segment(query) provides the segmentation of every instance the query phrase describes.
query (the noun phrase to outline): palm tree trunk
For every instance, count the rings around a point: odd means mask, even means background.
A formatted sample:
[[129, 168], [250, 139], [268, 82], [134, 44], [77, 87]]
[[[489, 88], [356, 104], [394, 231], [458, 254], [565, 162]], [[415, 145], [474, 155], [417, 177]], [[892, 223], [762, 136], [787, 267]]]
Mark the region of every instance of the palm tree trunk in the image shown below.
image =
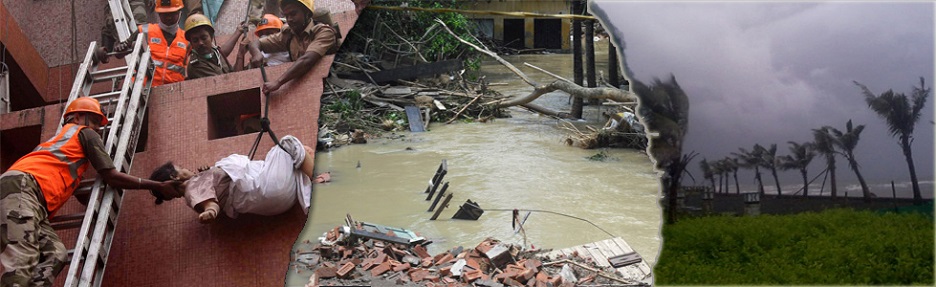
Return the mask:
[[772, 175], [775, 180], [775, 183], [777, 190], [778, 197], [782, 196], [781, 195], [781, 190], [775, 166], [772, 168], [771, 169]]
[[733, 174], [734, 179], [736, 186], [736, 194], [740, 194], [740, 189], [738, 181], [737, 173], [736, 169]]
[[730, 183], [727, 171], [724, 175], [725, 183], [725, 187], [724, 191], [726, 195], [727, 194], [731, 191], [729, 191]]
[[921, 193], [915, 171], [915, 167], [913, 162], [910, 145], [909, 136], [901, 136], [901, 146], [907, 162], [910, 174], [913, 191], [914, 201], [915, 204], [922, 204], [922, 198]]
[[852, 168], [856, 175], [862, 188], [863, 196], [865, 202], [869, 202], [871, 197], [870, 192], [867, 185], [859, 171], [858, 166], [853, 154], [849, 152], [846, 157], [849, 161], [850, 168]]
[[757, 182], [758, 186], [758, 193], [762, 196], [763, 196], [765, 192], [763, 186], [761, 175], [759, 172], [759, 168], [755, 166], [755, 178]]
[[712, 192], [716, 192], [716, 188], [714, 187], [716, 187], [714, 179], [714, 176], [713, 176], [709, 178], [712, 186], [713, 190]]
[[800, 170], [803, 180], [804, 184], [803, 189], [803, 196], [804, 198], [808, 196], [808, 189], [807, 170], [804, 168]]
[[720, 192], [724, 193], [728, 193], [727, 192], [724, 187], [724, 183], [726, 179], [723, 175], [719, 175], [719, 180], [720, 178], [719, 184], [719, 188]]
[[835, 172], [835, 164], [834, 155], [828, 157], [828, 161], [830, 176], [830, 180], [831, 196], [833, 199], [837, 197], [836, 177]]

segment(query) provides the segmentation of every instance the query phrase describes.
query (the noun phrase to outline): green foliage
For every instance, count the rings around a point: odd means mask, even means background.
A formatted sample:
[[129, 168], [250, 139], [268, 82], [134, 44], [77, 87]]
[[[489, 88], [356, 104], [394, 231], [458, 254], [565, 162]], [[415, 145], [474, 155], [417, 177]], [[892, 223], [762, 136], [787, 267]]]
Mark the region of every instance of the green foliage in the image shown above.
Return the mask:
[[[434, 20], [438, 18], [460, 37], [469, 41], [476, 42], [471, 33], [477, 30], [476, 24], [470, 19], [459, 13], [446, 13], [411, 11], [365, 10], [358, 19], [348, 41], [342, 47], [365, 53], [379, 53], [384, 49], [378, 44], [404, 43], [394, 33], [406, 39], [411, 43], [419, 47], [420, 53], [430, 62], [447, 59], [459, 58], [466, 59], [478, 58], [480, 54], [459, 41], [439, 27], [429, 30], [432, 26], [437, 24]], [[395, 6], [403, 6], [429, 8], [444, 8], [459, 9], [463, 1], [449, 0], [426, 1], [414, 0], [412, 1], [373, 1], [372, 5]], [[367, 51], [360, 51], [364, 47], [369, 47]], [[411, 49], [407, 47], [401, 49], [406, 50]]]
[[911, 214], [878, 213], [845, 209], [838, 209], [815, 213], [778, 216], [740, 217], [724, 216], [684, 219], [677, 223], [663, 226], [664, 247], [654, 270], [657, 285], [737, 285], [754, 284], [775, 285], [808, 284], [904, 285], [911, 284], [932, 286], [934, 282], [934, 223], [931, 217], [917, 213]]
[[341, 119], [346, 119], [354, 116], [363, 106], [363, 102], [361, 99], [361, 93], [357, 90], [346, 92], [343, 97], [325, 106], [325, 111], [338, 114]]

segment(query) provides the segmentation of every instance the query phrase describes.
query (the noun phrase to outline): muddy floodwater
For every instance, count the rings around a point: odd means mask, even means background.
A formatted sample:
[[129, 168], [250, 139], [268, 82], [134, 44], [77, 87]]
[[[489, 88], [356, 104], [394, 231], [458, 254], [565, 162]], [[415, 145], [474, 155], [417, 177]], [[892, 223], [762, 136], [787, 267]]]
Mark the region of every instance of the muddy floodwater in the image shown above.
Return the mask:
[[[345, 146], [316, 154], [316, 172], [332, 172], [332, 182], [314, 186], [310, 217], [298, 241], [314, 240], [330, 229], [342, 224], [346, 214], [350, 214], [357, 220], [413, 230], [434, 242], [427, 247], [432, 254], [458, 246], [473, 247], [487, 237], [493, 237], [505, 242], [524, 244], [524, 237], [511, 229], [511, 210], [534, 210], [525, 224], [527, 247], [546, 248], [564, 248], [620, 236], [651, 264], [655, 262], [661, 244], [658, 176], [645, 152], [628, 149], [605, 149], [585, 150], [563, 144], [568, 132], [559, 128], [559, 121], [518, 108], [510, 108], [511, 117], [482, 123], [457, 122], [452, 124], [431, 123], [429, 132], [417, 133], [401, 132], [396, 139], [372, 140], [366, 144]], [[572, 56], [567, 54], [509, 56], [505, 58], [538, 81], [547, 82], [553, 78], [521, 65], [527, 62], [572, 79]], [[442, 160], [447, 160], [448, 172], [444, 179], [453, 198], [438, 220], [430, 221], [432, 213], [427, 211], [432, 202], [426, 200], [425, 189]], [[485, 61], [482, 69], [490, 82], [508, 83], [491, 87], [508, 95], [526, 94], [532, 89], [495, 61]], [[449, 219], [468, 198], [486, 210], [478, 221]], [[568, 95], [553, 92], [535, 102], [556, 109], [569, 110]], [[287, 286], [303, 286], [312, 272], [290, 269], [287, 276]], [[607, 47], [604, 42], [595, 58], [606, 75]], [[588, 107], [590, 112], [586, 123], [597, 124], [599, 107]], [[593, 161], [586, 158], [603, 152], [608, 158], [603, 161]], [[556, 213], [577, 217], [593, 223], [560, 215]]]

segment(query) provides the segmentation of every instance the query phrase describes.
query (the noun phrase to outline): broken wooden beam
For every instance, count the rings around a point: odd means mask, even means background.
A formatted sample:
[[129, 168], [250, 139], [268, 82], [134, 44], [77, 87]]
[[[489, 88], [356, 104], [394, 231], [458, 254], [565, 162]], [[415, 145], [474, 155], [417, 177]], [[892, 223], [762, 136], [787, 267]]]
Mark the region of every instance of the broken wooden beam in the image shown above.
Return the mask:
[[442, 187], [442, 188], [439, 192], [437, 197], [436, 198], [433, 202], [428, 211], [431, 212], [434, 210], [437, 204], [441, 198], [444, 194], [449, 185], [449, 184], [447, 181]]
[[440, 214], [441, 214], [442, 210], [446, 208], [453, 195], [454, 194], [448, 194], [439, 207], [430, 219], [431, 220], [436, 220]]

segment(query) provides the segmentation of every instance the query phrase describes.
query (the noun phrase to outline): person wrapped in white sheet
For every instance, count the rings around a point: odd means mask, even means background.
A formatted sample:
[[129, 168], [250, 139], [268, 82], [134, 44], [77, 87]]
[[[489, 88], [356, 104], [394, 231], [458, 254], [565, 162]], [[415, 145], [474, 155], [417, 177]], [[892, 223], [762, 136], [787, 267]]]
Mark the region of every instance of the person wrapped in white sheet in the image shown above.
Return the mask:
[[[313, 149], [304, 145], [295, 137], [288, 135], [279, 140], [283, 148], [276, 146], [272, 147], [264, 160], [251, 160], [245, 155], [233, 154], [218, 161], [213, 166], [200, 168], [197, 174], [189, 170], [175, 165], [170, 161], [154, 170], [150, 178], [167, 180], [172, 179], [182, 181], [180, 188], [184, 190], [185, 202], [198, 213], [199, 221], [203, 223], [209, 223], [216, 219], [222, 209], [229, 218], [236, 218], [240, 214], [276, 215], [288, 211], [297, 200], [304, 212], [308, 213], [311, 198], [312, 184], [311, 178], [315, 178], [316, 182], [328, 181], [329, 174], [323, 174], [317, 177], [313, 176]], [[157, 205], [167, 200], [157, 193], [153, 193]]]

